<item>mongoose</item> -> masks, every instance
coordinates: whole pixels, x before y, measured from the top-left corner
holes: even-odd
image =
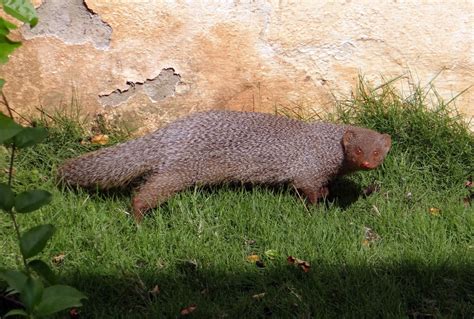
[[[96,186],[103,189],[123,186],[140,176],[145,178],[133,197],[132,206],[135,221],[140,222],[145,212],[164,202],[177,192],[195,184],[201,185],[235,181],[247,183],[289,183],[304,194],[310,203],[316,203],[320,197],[327,195],[327,183],[336,176],[359,170],[373,169],[381,164],[390,148],[392,139],[388,135],[364,128],[320,122],[309,123],[281,116],[253,112],[210,111],[194,113],[140,138],[83,155],[65,162],[59,169],[58,175],[66,184],[83,187]]]

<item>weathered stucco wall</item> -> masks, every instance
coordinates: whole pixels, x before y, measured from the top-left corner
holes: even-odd
[[[442,70],[435,83],[438,93],[449,98],[473,84],[473,5],[471,1],[382,1],[251,1],[227,0],[219,1],[85,0],[37,0],[40,22],[31,32],[27,26],[21,29],[24,45],[12,55],[10,62],[0,69],[1,74],[7,81],[5,92],[14,108],[26,112],[40,105],[47,110],[56,107],[75,91],[85,112],[104,112],[147,130],[191,111],[213,108],[224,108],[242,110],[272,111],[275,107],[296,105],[307,108],[327,108],[333,104],[333,95],[346,97],[354,87],[359,73],[376,82],[382,75],[388,78],[409,73],[422,83],[426,83]],[[474,116],[471,90],[457,100],[458,107],[468,116]]]

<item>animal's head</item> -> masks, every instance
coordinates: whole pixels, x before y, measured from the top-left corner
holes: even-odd
[[[355,170],[364,170],[373,169],[379,166],[383,161],[391,146],[391,137],[387,134],[382,134],[372,130],[361,128],[350,127],[344,134],[342,141],[343,147],[344,147],[345,159],[348,165]]]

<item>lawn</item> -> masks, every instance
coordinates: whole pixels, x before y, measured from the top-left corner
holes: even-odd
[[[466,183],[474,173],[474,135],[453,111],[452,104],[438,99],[430,101],[431,92],[416,89],[403,98],[390,84],[372,90],[362,82],[352,98],[338,104],[336,112],[325,116],[337,121],[353,123],[391,134],[394,144],[383,165],[375,171],[361,172],[338,179],[331,188],[332,196],[318,206],[308,207],[290,187],[268,188],[264,186],[244,187],[229,185],[207,188],[193,188],[176,196],[149,216],[138,228],[130,216],[130,191],[95,192],[75,191],[58,186],[53,172],[61,161],[100,146],[79,142],[98,132],[109,133],[112,144],[124,139],[126,134],[100,121],[92,134],[71,116],[55,115],[37,122],[50,128],[50,136],[45,143],[18,153],[14,185],[17,190],[41,187],[53,193],[53,202],[38,213],[17,216],[22,229],[40,223],[52,223],[58,228],[52,241],[41,256],[59,273],[62,282],[75,286],[89,297],[80,310],[80,318],[174,318],[187,311],[195,318],[291,318],[472,318],[474,311],[474,208],[472,203],[474,188]],[[4,213],[0,218],[0,269],[18,265],[18,249],[11,220]],[[0,148],[0,181],[6,181],[7,150]],[[286,109],[279,112],[294,115],[294,110]]]

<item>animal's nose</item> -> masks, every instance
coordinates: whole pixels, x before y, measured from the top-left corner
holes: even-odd
[[[362,162],[360,166],[363,168],[367,168],[367,169],[371,168],[370,163],[367,161],[363,161],[365,162]]]

